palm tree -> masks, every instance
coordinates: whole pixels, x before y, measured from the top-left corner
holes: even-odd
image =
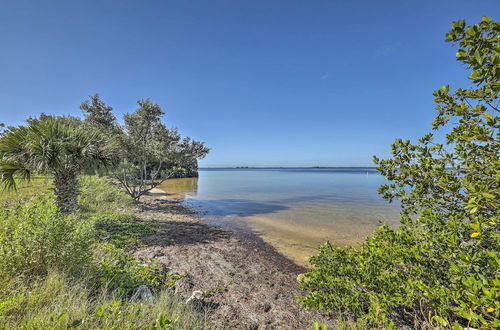
[[[37,119],[29,119],[26,126],[9,127],[0,140],[0,184],[6,189],[16,189],[16,179],[29,180],[33,173],[47,174],[53,177],[54,189],[59,209],[64,213],[72,213],[76,208],[78,191],[78,174],[84,171],[105,168],[114,164],[114,156],[116,149],[114,145],[108,141],[105,135],[82,123],[79,119],[70,117],[57,117],[44,115]]]

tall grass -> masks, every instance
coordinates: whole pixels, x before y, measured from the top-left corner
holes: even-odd
[[[25,203],[19,201],[10,207],[5,207],[0,209],[0,261],[0,276],[21,276],[26,277],[43,276],[53,269],[59,270],[74,274],[81,272],[89,262],[91,257],[91,248],[93,244],[93,223],[82,221],[75,216],[63,216],[58,211],[54,195],[47,192]]]
[[[81,212],[87,212],[99,215],[105,212],[110,212],[124,210],[133,203],[132,199],[124,192],[116,187],[108,183],[105,179],[94,176],[82,176],[78,179],[80,186],[80,193],[78,197],[78,207]]]
[[[13,281],[7,285],[3,284],[2,289],[8,289],[9,294],[0,301],[0,323],[2,328],[11,329],[66,329],[70,328],[93,329],[201,329],[205,328],[203,316],[196,313],[169,292],[163,291],[157,295],[153,302],[132,302],[119,295],[111,295],[105,292],[95,293],[84,281],[70,280],[59,272],[52,272],[44,280],[35,282],[28,287],[25,283]]]

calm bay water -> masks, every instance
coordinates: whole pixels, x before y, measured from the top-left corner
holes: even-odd
[[[385,180],[374,168],[271,168],[269,169],[201,169],[199,178],[167,180],[159,187],[171,197],[184,198],[184,203],[203,212],[209,221],[222,227],[241,228],[241,224],[247,225],[266,241],[272,244],[282,253],[301,264],[305,264],[308,257],[316,253],[318,246],[328,240],[337,245],[357,244],[367,236],[383,221],[393,226],[397,226],[399,208],[398,204],[387,204],[375,191]]]

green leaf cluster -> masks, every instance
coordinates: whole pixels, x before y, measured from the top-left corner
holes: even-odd
[[[8,207],[0,207],[0,279],[14,277],[29,279],[46,275],[52,270],[62,271],[68,274],[79,274],[86,269],[90,262],[92,246],[94,243],[92,223],[80,221],[76,216],[60,214],[53,194],[48,191],[34,198],[25,204],[19,202]]]

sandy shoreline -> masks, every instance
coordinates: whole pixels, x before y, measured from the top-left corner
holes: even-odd
[[[319,321],[330,323],[317,313],[305,311],[296,303],[296,297],[303,294],[297,287],[296,278],[298,274],[303,273],[305,269],[278,253],[275,248],[250,231],[232,231],[211,226],[202,218],[180,204],[180,200],[171,200],[159,199],[152,196],[145,196],[135,210],[137,216],[158,228],[158,233],[143,239],[144,246],[132,253],[135,257],[147,260],[153,258],[164,264],[173,272],[188,275],[177,282],[175,289],[176,294],[188,298],[195,289],[208,292],[210,296],[205,298],[205,303],[212,311],[206,315],[208,319],[217,328],[258,329],[269,329],[280,328],[303,329],[310,328],[312,322]]]

